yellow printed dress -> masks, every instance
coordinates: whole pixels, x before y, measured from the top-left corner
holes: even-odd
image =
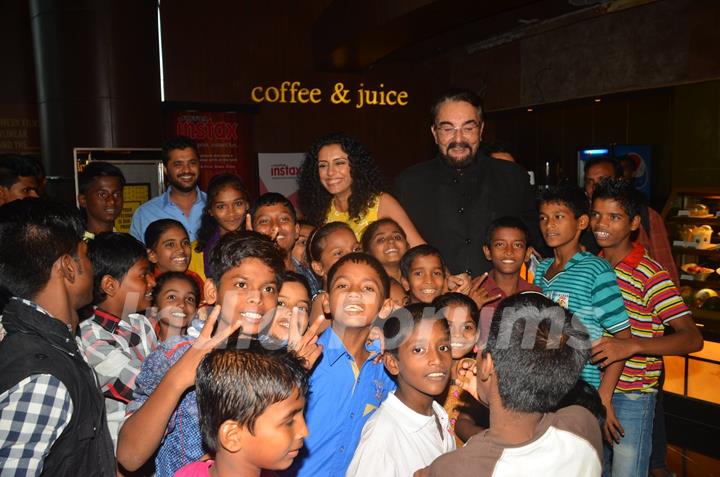
[[[326,217],[326,223],[335,222],[345,222],[353,231],[358,241],[360,241],[363,233],[368,225],[378,220],[380,199],[382,194],[380,194],[374,198],[371,207],[362,215],[358,221],[350,218],[348,212],[341,212],[336,209],[334,202],[331,200],[330,208]]]

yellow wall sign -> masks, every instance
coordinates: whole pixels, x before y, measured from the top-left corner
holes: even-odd
[[[385,90],[384,84],[380,84],[378,89],[366,88],[362,82],[359,88],[354,91],[346,87],[342,81],[334,84],[333,90],[328,99],[333,104],[343,105],[352,104],[358,109],[368,106],[404,106],[408,104],[408,95],[407,91]],[[251,91],[250,95],[253,102],[260,103],[305,104],[317,104],[323,102],[323,91],[319,88],[303,88],[300,81],[284,81],[278,86],[255,86]]]

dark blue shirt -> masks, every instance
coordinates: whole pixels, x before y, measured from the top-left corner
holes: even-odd
[[[372,353],[360,367],[356,366],[353,356],[349,354],[340,338],[330,327],[319,338],[317,343],[323,345],[323,353],[310,377],[305,416],[310,435],[305,439],[305,446],[291,468],[283,475],[311,476],[315,477],[328,476],[344,476],[359,441],[362,428],[370,416],[386,398],[388,392],[395,390],[396,384],[386,372],[383,363],[373,363],[376,354]]]

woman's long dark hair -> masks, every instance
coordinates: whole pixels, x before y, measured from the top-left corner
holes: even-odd
[[[359,221],[361,216],[371,207],[379,194],[385,190],[384,181],[377,165],[372,157],[365,147],[354,138],[344,133],[331,133],[317,140],[307,153],[298,179],[299,187],[298,197],[300,207],[306,220],[318,227],[324,223],[333,197],[320,182],[318,168],[318,157],[320,149],[325,146],[337,144],[348,155],[352,180],[351,193],[349,200],[349,216],[351,220]]]

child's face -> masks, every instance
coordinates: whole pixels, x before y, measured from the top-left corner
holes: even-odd
[[[138,297],[137,305],[133,311],[137,311],[144,310],[150,307],[152,303],[152,290],[155,285],[155,279],[150,269],[150,263],[146,258],[142,258],[136,261],[119,283],[118,293],[117,296],[122,302],[130,304],[134,301],[136,296]]]
[[[464,357],[472,350],[478,339],[478,329],[477,325],[473,320],[467,307],[463,305],[455,304],[450,304],[446,313],[446,318],[449,324],[451,340],[450,344],[453,359],[459,359]]]
[[[243,431],[242,453],[233,455],[241,456],[257,469],[280,470],[288,468],[303,446],[304,438],[308,435],[308,431],[303,414],[305,403],[305,397],[300,395],[299,391],[295,390],[291,396],[284,400],[272,404],[255,420],[254,433]]]
[[[159,320],[164,324],[171,327],[183,329],[187,327],[189,322],[194,315],[197,309],[198,299],[190,283],[184,279],[170,279],[165,282],[161,290],[156,291],[156,305],[159,311]]]
[[[602,248],[612,248],[623,244],[630,240],[630,236],[633,231],[637,230],[640,224],[640,216],[632,218],[627,215],[620,203],[612,199],[597,199],[593,201],[591,216],[591,228],[598,244]]]
[[[297,282],[285,282],[281,287],[277,302],[277,307],[273,321],[270,330],[271,335],[280,340],[287,340],[289,335],[289,329],[294,306],[298,307],[300,312],[298,325],[300,334],[304,333],[308,326],[308,319],[311,301],[305,286]]]
[[[523,264],[528,258],[529,253],[527,247],[525,234],[521,230],[514,228],[502,227],[495,230],[491,238],[490,244],[483,247],[486,258],[492,262],[493,268],[503,274],[510,275],[519,273]]]
[[[578,241],[581,233],[588,225],[589,219],[585,214],[576,219],[572,210],[564,204],[556,203],[542,203],[539,208],[539,219],[540,229],[545,241],[549,247],[555,248]]]
[[[156,265],[161,274],[168,271],[185,272],[189,266],[191,254],[191,250],[189,238],[184,230],[177,227],[171,227],[162,233],[155,248],[149,251],[148,256],[150,261]]]
[[[324,188],[332,195],[339,195],[351,193],[352,181],[350,161],[348,156],[339,144],[331,144],[322,147],[318,153],[318,169],[319,179]]]
[[[348,261],[339,268],[333,277],[333,281],[329,285],[328,290],[329,310],[332,314],[334,322],[347,328],[363,328],[369,326],[378,314],[385,300],[381,279],[377,272],[366,263]]]
[[[436,320],[422,320],[416,324],[412,333],[400,346],[397,351],[397,356],[389,355],[389,359],[395,361],[395,366],[388,366],[390,372],[398,377],[398,388],[405,397],[413,395],[437,396],[443,393],[449,381],[452,362],[450,343],[450,336],[445,325],[441,319]]]
[[[401,231],[397,226],[391,223],[384,223],[377,228],[370,241],[369,253],[379,260],[383,265],[390,264],[397,264],[408,249],[408,244]]]
[[[295,244],[299,231],[299,227],[293,218],[292,214],[285,205],[279,203],[260,207],[257,209],[253,218],[253,226],[254,230],[273,238],[280,248],[286,252],[291,251]]]
[[[403,278],[403,284],[407,289],[415,302],[429,303],[443,292],[443,288],[445,279],[445,273],[440,260],[438,256],[432,255],[417,256],[412,262],[407,279]]]
[[[402,287],[396,280],[391,280],[390,293],[390,298],[393,303],[396,307],[401,308],[409,304],[409,298],[406,291]]]
[[[234,231],[239,229],[243,226],[248,208],[248,203],[244,195],[231,186],[225,186],[216,195],[208,212],[217,221],[221,235],[225,233]]]
[[[324,239],[324,247],[321,253],[319,262],[314,261],[312,267],[315,273],[323,278],[327,272],[341,257],[349,253],[361,250],[359,244],[353,232],[346,229],[338,229],[328,235]]]
[[[79,197],[80,206],[86,209],[87,215],[102,223],[113,223],[121,213],[123,205],[123,188],[120,178],[111,176],[102,176],[96,178],[92,183],[85,194]]]
[[[240,320],[242,324],[242,333],[248,335],[258,334],[273,317],[278,298],[277,279],[272,269],[259,258],[250,257],[242,260],[240,264],[229,269],[221,276],[219,288],[210,279],[206,283],[206,295],[210,301],[215,297],[215,302],[221,305],[221,314],[224,321],[229,324]]]
[[[294,258],[303,264],[307,264],[306,249],[307,242],[310,235],[314,230],[314,227],[310,225],[302,225],[299,229],[299,233],[292,252]]]
[[[6,203],[27,198],[35,198],[39,197],[40,184],[38,178],[31,176],[19,176],[18,181],[9,187],[0,187],[0,203]]]

